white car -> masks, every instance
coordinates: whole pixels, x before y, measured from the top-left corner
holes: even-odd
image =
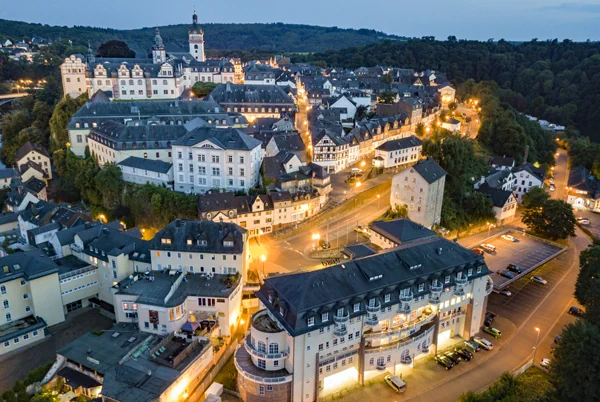
[[[545,358],[541,360],[540,366],[544,368],[549,369],[550,365],[551,362],[549,358]]]
[[[493,349],[493,344],[489,341],[487,339],[476,336],[474,338],[473,336],[473,341],[480,345],[482,348],[488,351]]]
[[[517,242],[518,241],[515,237],[511,235],[506,234],[501,236],[502,239],[513,242]]]
[[[577,219],[576,217],[577,222],[583,225],[589,225],[590,223],[591,222],[587,219],[582,217],[578,217]]]
[[[553,192],[557,190],[556,189],[554,185],[551,185],[549,189],[549,191]]]

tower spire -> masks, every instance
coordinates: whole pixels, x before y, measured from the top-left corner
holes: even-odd
[[[155,31],[155,47],[156,49],[160,49],[164,48],[164,44],[161,36],[160,35],[159,29],[158,26],[156,26]]]
[[[88,41],[88,46],[87,59],[88,63],[94,63],[95,61],[95,57],[93,52],[91,48],[91,43],[92,42]]]

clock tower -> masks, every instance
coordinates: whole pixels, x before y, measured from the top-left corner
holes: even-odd
[[[194,10],[193,19],[193,23],[188,31],[189,39],[189,52],[196,60],[201,62],[206,60],[205,56],[204,47],[204,33],[202,29],[198,24],[198,18],[196,13]]]

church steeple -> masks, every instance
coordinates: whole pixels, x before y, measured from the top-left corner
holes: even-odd
[[[160,35],[159,29],[160,28],[156,27],[155,32],[155,43],[152,49],[153,63],[158,64],[166,62],[166,52],[162,38]]]
[[[193,19],[193,23],[190,27],[188,31],[189,45],[189,50],[194,59],[201,62],[206,60],[204,50],[204,33],[202,29],[198,24],[198,17],[194,9]]]
[[[95,57],[91,47],[91,43],[92,42],[88,41],[88,45],[87,60],[88,64],[90,63],[94,63],[95,61]]]
[[[194,10],[193,19],[193,24],[196,25],[198,24],[198,17],[196,13],[196,10]]]

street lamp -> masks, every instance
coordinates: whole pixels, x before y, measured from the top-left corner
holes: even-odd
[[[537,333],[536,338],[536,339],[533,356],[532,364],[535,364],[535,358],[538,346],[538,342],[540,333],[540,330],[537,326],[535,329]]]
[[[363,184],[359,181],[358,180],[355,186],[357,187],[357,188],[361,186]]]
[[[262,262],[263,277],[264,279],[265,273],[265,262],[267,258],[266,257],[263,253],[260,257],[260,258]]]
[[[380,198],[381,198],[379,194],[377,194],[378,204],[378,211],[380,208]]]

